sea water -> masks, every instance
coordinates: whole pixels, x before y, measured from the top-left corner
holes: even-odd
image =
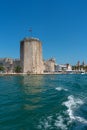
[[[78,75],[70,74],[64,75],[66,74],[62,75],[39,75],[19,76],[1,76],[0,79],[0,130],[87,130],[87,75],[85,75],[77,74]]]

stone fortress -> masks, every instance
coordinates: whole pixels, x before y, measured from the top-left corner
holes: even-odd
[[[42,51],[42,44],[40,40],[36,38],[32,38],[33,37],[29,38],[24,38],[20,43],[20,59],[5,58],[1,58],[0,61],[0,66],[3,66],[5,68],[4,72],[7,73],[14,73],[15,71],[15,69],[14,68],[18,66],[22,67],[21,68],[21,73],[34,74],[52,73],[55,73],[53,72],[58,71],[58,65],[56,63],[54,58],[51,58],[46,61],[43,60]],[[65,67],[65,69],[67,69],[69,68],[66,68],[66,64]]]
[[[41,74],[43,73],[43,65],[42,50],[42,45],[39,39],[33,38],[25,38],[24,40],[20,42],[20,63],[22,68],[22,72],[24,73],[28,73]]]

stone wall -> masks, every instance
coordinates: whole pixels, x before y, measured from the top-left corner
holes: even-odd
[[[8,58],[4,58],[0,59],[0,66],[4,67],[4,72],[7,73],[13,73],[14,72],[14,68],[17,66],[20,66],[20,59],[16,59]]]
[[[44,61],[44,72],[54,72],[55,70],[55,60],[51,58],[52,59],[50,59],[46,61]]]

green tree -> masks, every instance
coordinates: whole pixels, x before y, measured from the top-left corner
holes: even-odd
[[[16,73],[20,73],[22,70],[23,69],[19,66],[16,66],[15,69],[14,69]]]
[[[80,70],[83,69],[84,66],[82,65],[80,65]]]
[[[84,68],[87,73],[87,64]]]
[[[72,70],[76,70],[76,66],[74,66],[76,65],[72,66]]]
[[[4,71],[6,69],[2,66],[0,66],[0,71]]]

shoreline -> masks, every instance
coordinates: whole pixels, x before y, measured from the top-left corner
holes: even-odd
[[[61,72],[54,72],[50,73],[45,73],[39,74],[29,73],[31,74],[23,73],[0,73],[0,76],[22,76],[35,75],[52,75],[65,74],[87,74],[87,73],[73,73]]]
[[[30,73],[32,74],[22,73],[1,73],[0,76],[19,76],[32,75],[48,75],[61,74],[66,74],[64,73],[48,73],[36,74]]]

